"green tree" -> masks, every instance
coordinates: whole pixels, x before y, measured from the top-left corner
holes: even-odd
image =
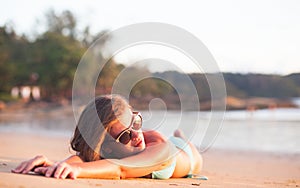
[[[59,16],[53,9],[50,9],[46,14],[46,18],[47,22],[48,32],[51,32],[60,34],[71,37],[73,39],[75,38],[77,33],[76,26],[77,24],[75,16],[68,10],[63,11]]]
[[[43,91],[45,91],[43,96],[47,98],[59,97],[63,97],[70,98],[71,94],[72,85],[74,74],[81,57],[85,50],[80,43],[76,40],[70,37],[65,36],[59,33],[51,32],[47,32],[41,37],[37,39],[33,46],[33,64],[35,67],[33,70],[39,74],[39,78],[38,83],[43,87]]]
[[[26,63],[28,58],[28,49],[29,43],[25,36],[20,36],[16,35],[12,27],[2,26],[4,27],[0,27],[0,71],[1,78],[0,85],[0,92],[9,92],[13,86],[25,83],[28,77],[29,76],[23,73],[27,71]]]

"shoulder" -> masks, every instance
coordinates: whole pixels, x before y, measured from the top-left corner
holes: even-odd
[[[162,134],[158,132],[153,130],[148,130],[150,131],[144,131],[143,133],[145,140],[146,145],[158,143],[164,142],[168,142],[167,141],[166,137],[162,135]]]

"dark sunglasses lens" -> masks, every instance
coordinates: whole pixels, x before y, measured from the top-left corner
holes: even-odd
[[[142,120],[141,116],[137,115],[138,116],[135,116],[133,123],[132,129],[133,128],[134,130],[138,130],[141,129],[142,125]]]
[[[131,131],[125,131],[119,139],[119,142],[123,144],[127,144],[131,139]]]

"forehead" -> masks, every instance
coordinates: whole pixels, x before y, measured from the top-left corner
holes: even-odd
[[[132,119],[132,115],[133,115],[131,107],[129,105],[127,106],[123,109],[123,113],[116,118],[120,121],[121,125],[122,123],[125,127],[125,128],[129,127],[131,123]]]

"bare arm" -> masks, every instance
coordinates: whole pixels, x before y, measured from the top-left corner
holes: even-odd
[[[66,159],[60,162],[66,162],[68,164],[81,163],[85,162],[77,155],[73,155],[71,156]]]
[[[172,144],[168,143],[164,136],[159,133],[155,131],[145,131],[144,135],[147,147],[144,151],[136,155],[125,158],[119,160],[115,159],[109,159],[83,163],[79,164],[72,164],[77,167],[81,170],[77,177],[90,178],[120,178],[141,177],[149,174],[155,171],[163,169],[167,166],[170,165],[172,160],[170,156],[172,148],[174,149]]]
[[[101,160],[90,162],[84,162],[79,156],[75,155],[71,156],[63,161],[55,163],[52,162],[42,167],[35,168],[34,172],[38,173],[43,174],[47,177],[63,178],[69,177],[73,179],[78,177],[87,178],[118,178],[141,177],[147,175],[153,172],[158,170],[163,169],[170,164],[172,160],[170,156],[173,145],[170,145],[162,135],[155,131],[148,131],[144,133],[147,146],[147,148],[142,152],[136,155],[132,156],[119,160],[115,159],[111,159]]]
[[[73,164],[80,169],[79,172],[78,177],[87,178],[115,178],[119,179],[120,178],[141,177],[149,174],[155,171],[163,169],[167,166],[171,164],[172,160],[170,156],[171,152],[170,144],[167,142],[159,144],[149,147],[139,154],[122,159],[119,160],[115,159],[108,159],[82,163]]]
[[[59,164],[55,164],[49,167],[42,167],[35,169],[36,174],[37,173],[43,174],[47,177],[52,176],[56,178],[63,178],[69,177],[73,179],[78,178],[102,178],[115,179],[135,177],[141,177],[149,174],[155,171],[163,169],[170,164],[172,160],[170,156],[171,152],[171,145],[167,142],[162,142],[162,143],[147,147],[144,151],[136,155],[121,159],[104,159],[96,161],[88,162],[84,162],[77,156],[72,156],[67,159]]]

